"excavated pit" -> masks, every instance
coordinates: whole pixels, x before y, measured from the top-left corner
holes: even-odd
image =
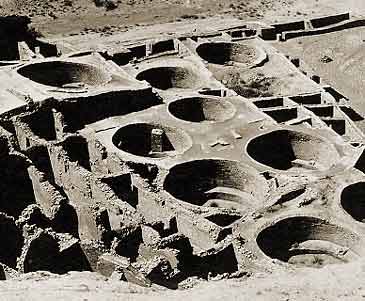
[[[357,221],[361,222],[365,222],[365,182],[359,182],[350,185],[344,188],[341,195],[341,204],[344,210],[349,214]]]
[[[336,164],[339,160],[340,156],[335,147],[329,142],[322,138],[301,132],[289,130],[277,130],[259,136],[253,139],[248,143],[246,151],[251,158],[260,163],[275,169],[282,170],[300,171],[307,170],[325,170],[330,168]]]
[[[359,237],[350,231],[340,226],[336,225],[315,217],[303,216],[297,216],[283,219],[261,231],[257,237],[256,242],[264,254],[270,257],[299,266],[320,267],[330,264],[337,263],[345,263],[354,260],[358,257],[356,244],[359,242]]]
[[[222,122],[232,118],[236,111],[234,106],[228,101],[221,99],[216,98],[198,97],[191,98],[185,98],[177,100],[169,104],[168,109],[171,114],[175,117],[184,121],[200,123],[201,122]]]
[[[198,46],[196,50],[197,53],[201,58],[210,63],[224,65],[230,62],[234,62],[242,64],[248,66],[254,63],[257,58],[258,60],[258,50],[254,47],[247,45],[237,43],[221,42],[213,42],[209,43],[204,43]]]
[[[112,140],[114,145],[123,151],[139,156],[154,158],[161,158],[169,156],[173,156],[179,153],[182,153],[191,147],[191,138],[182,130],[157,124],[137,123],[125,126],[119,129],[113,136]]]
[[[153,87],[161,90],[178,89],[197,89],[202,85],[203,81],[199,74],[190,69],[185,67],[174,66],[172,67],[159,67],[148,69],[139,73],[136,77],[137,80],[145,80]]]
[[[18,69],[17,72],[21,75],[37,83],[49,86],[64,88],[71,85],[79,85],[98,86],[107,83],[110,79],[110,78],[107,72],[97,67],[87,64],[70,62],[60,61],[51,61],[47,62],[37,63],[27,65]]]
[[[194,205],[201,206],[218,207],[232,209],[246,209],[251,207],[258,203],[265,192],[266,183],[253,171],[244,165],[236,161],[205,159],[207,160],[196,160],[174,166],[170,171],[165,180],[164,185],[164,189],[177,199]]]

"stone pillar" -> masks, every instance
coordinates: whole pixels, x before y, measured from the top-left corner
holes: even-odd
[[[35,53],[32,51],[26,43],[27,42],[21,41],[23,42],[18,42],[18,45],[19,59],[23,61],[27,61],[30,60],[35,57]]]
[[[36,48],[35,46],[35,53],[37,57],[42,57],[41,53],[40,48],[38,45]]]
[[[156,129],[152,129],[151,136],[151,152],[163,152],[163,146],[164,132],[162,129],[154,128]]]
[[[64,121],[64,117],[62,113],[54,109],[52,109],[52,111],[54,122],[56,134],[57,139],[61,140],[64,136],[64,128],[65,126]]]
[[[147,57],[151,55],[153,52],[153,43],[149,42],[146,44],[146,55]]]

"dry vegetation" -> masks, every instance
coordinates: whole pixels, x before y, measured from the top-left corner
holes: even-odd
[[[217,12],[222,15],[233,15],[243,19],[262,19],[266,12],[279,9],[288,5],[288,0],[281,0],[277,1],[265,0],[218,1],[198,0],[124,0],[52,0],[48,1],[40,0],[10,0],[3,2],[0,6],[0,14],[4,15],[13,14],[26,15],[32,18],[34,24],[38,26],[40,30],[47,35],[52,34],[61,34],[65,35],[83,32],[85,28],[92,29],[96,31],[107,24],[111,30],[119,30],[127,26],[144,23],[161,23],[175,21],[180,21],[186,19],[197,19],[217,15]]]
[[[302,19],[307,16],[322,15],[349,10],[356,14],[364,13],[365,7],[363,0],[336,1],[332,0],[224,0],[213,1],[209,0],[48,0],[2,0],[0,4],[0,15],[18,14],[31,16],[34,24],[46,35],[60,35],[79,34],[87,28],[97,31],[105,26],[109,26],[111,31],[116,31],[140,24],[162,23],[190,19],[204,18],[217,15],[234,16],[246,20],[265,20],[272,22],[298,18]]]
[[[348,10],[358,13],[364,6],[361,0],[352,0],[340,2],[332,0],[275,0],[218,0],[214,1],[208,0],[48,0],[2,0],[0,4],[0,15],[18,14],[30,16],[34,24],[45,35],[65,35],[86,33],[85,28],[93,32],[99,32],[107,25],[110,32],[124,30],[129,27],[141,24],[164,23],[191,19],[191,20],[219,15],[226,16],[234,16],[246,20],[265,20],[272,22],[297,18],[302,19],[310,15],[320,15]]]

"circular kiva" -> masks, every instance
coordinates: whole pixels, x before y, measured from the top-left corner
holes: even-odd
[[[358,258],[357,252],[359,237],[343,227],[336,225],[315,217],[303,216],[297,216],[284,219],[277,222],[261,231],[256,240],[259,247],[266,255],[274,259],[300,266],[304,266],[321,267],[328,264],[337,263],[345,263]]]
[[[248,209],[260,205],[267,188],[266,181],[255,171],[239,162],[227,160],[206,159],[191,161],[174,166],[169,172],[164,183],[164,189],[178,200],[198,206],[218,207],[232,209]]]
[[[140,123],[134,123],[120,128],[113,136],[112,140],[114,145],[121,150],[137,156],[153,158],[161,158],[182,153],[191,147],[192,144],[190,136],[182,130],[171,127],[164,126],[156,124]]]
[[[320,137],[298,131],[286,130],[276,130],[271,132],[258,136],[250,140],[247,146],[246,150],[249,156],[256,161],[262,164],[275,169],[282,170],[300,171],[307,170],[324,170],[328,169],[337,163],[340,159],[340,155],[332,143]]]
[[[162,90],[175,89],[197,89],[203,85],[204,83],[199,74],[195,72],[188,68],[176,66],[171,67],[157,67],[145,70],[139,73],[136,77],[137,80],[144,80],[148,82],[152,87]]]
[[[235,114],[236,110],[233,104],[226,100],[218,98],[200,97],[193,97],[191,98],[182,98],[170,103],[168,107],[169,112],[175,117],[182,120],[190,122],[220,122],[225,121],[232,118]]]
[[[79,85],[98,86],[108,82],[110,78],[109,74],[105,71],[97,67],[88,64],[59,61],[49,61],[40,63],[30,64],[22,67],[17,70],[19,74],[31,80],[40,84],[63,88],[77,84]]]
[[[228,42],[210,42],[201,44],[195,49],[197,53],[201,58],[209,63],[223,65],[227,64],[231,62],[237,63],[244,66],[249,67],[257,65],[263,61],[266,57],[266,53],[261,49],[255,46],[245,44]]]

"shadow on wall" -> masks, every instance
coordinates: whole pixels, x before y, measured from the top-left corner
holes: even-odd
[[[86,139],[84,137],[80,136],[70,136],[64,141],[63,146],[64,150],[65,150],[71,162],[76,162],[81,166],[87,170],[91,172],[90,159],[88,147],[88,143]]]
[[[357,258],[356,251],[356,246],[359,242],[359,237],[347,230],[339,226],[327,222],[318,218],[305,216],[298,216],[284,219],[269,227],[261,231],[257,237],[257,243],[261,250],[268,256],[272,258],[302,266],[321,267],[328,264],[337,263],[344,263]]]
[[[187,162],[176,166],[171,169],[164,182],[164,189],[177,199],[198,206],[207,206],[229,208],[233,208],[243,206],[250,206],[254,203],[259,202],[266,190],[266,183],[249,168],[236,161],[206,159]]]
[[[195,89],[199,88],[202,84],[202,80],[199,75],[199,74],[189,69],[189,68],[175,66],[173,67],[158,67],[145,70],[138,74],[136,78],[138,80],[145,80],[153,87],[162,90],[166,90],[175,88],[182,89]]]
[[[365,182],[359,182],[348,186],[343,189],[341,196],[341,204],[345,211],[353,217],[357,221],[361,222],[365,222]]]
[[[168,109],[171,114],[175,117],[182,120],[192,122],[221,122],[232,118],[235,113],[236,109],[229,101],[219,98],[197,97],[192,98],[187,98],[179,99],[169,104]]]
[[[124,174],[126,175],[122,175],[108,178],[103,178],[102,181],[112,188],[114,192],[118,197],[120,199],[129,203],[132,207],[136,208],[138,204],[138,191],[136,187],[132,185],[132,179],[130,174]]]
[[[11,155],[4,159],[0,160],[0,211],[5,213],[10,216],[12,216],[17,219],[21,213],[28,205],[36,203],[32,182],[27,170],[29,164],[25,160],[14,155]]]
[[[14,16],[4,16],[0,17],[0,60],[19,60],[18,42],[25,41],[32,51],[35,51],[35,47],[39,47],[41,53],[44,57],[57,56],[57,46],[43,42],[37,39],[42,35],[34,29],[29,27],[31,20],[28,16],[18,16],[12,15]]]
[[[152,92],[149,88],[145,90],[137,91],[125,91],[105,93],[90,97],[73,99],[69,99],[66,101],[58,104],[57,110],[64,115],[65,124],[67,125],[67,132],[73,133],[84,128],[88,124],[114,116],[121,116],[126,114],[143,110],[162,103],[162,100]]]
[[[40,84],[61,88],[71,84],[84,84],[90,86],[98,86],[106,83],[110,80],[110,76],[106,71],[91,65],[71,62],[59,61],[51,61],[47,62],[37,63],[27,65],[18,69],[17,72],[21,75],[31,80]]]
[[[284,170],[288,170],[294,167],[300,168],[303,170],[308,169],[321,170],[330,168],[338,162],[341,157],[333,145],[329,142],[319,137],[300,132],[288,130],[276,130],[252,139],[247,146],[247,152],[250,157],[260,163],[275,169]],[[267,151],[269,148],[270,152]]]

